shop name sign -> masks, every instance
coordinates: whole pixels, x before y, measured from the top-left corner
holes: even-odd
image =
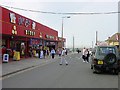
[[[22,25],[25,19],[21,17],[19,17],[18,20],[18,24],[21,25]]]
[[[27,28],[30,24],[30,20],[26,19],[25,21],[25,25]]]
[[[49,39],[54,39],[54,36],[46,35],[46,38]]]
[[[34,29],[36,28],[36,23],[34,22],[30,23],[32,22],[28,19],[22,18],[24,17],[19,17],[18,20],[18,25],[23,25],[24,23],[25,27],[29,27],[27,26],[31,25],[31,28]],[[10,11],[10,22],[16,24],[16,18],[15,13],[11,13]]]
[[[16,18],[14,13],[10,13],[10,22],[15,24],[16,22]]]
[[[62,41],[62,38],[59,38],[60,41]]]
[[[35,32],[29,30],[25,30],[25,34],[31,36],[35,36]]]

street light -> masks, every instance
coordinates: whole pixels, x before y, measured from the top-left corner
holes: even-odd
[[[62,18],[62,32],[61,33],[62,37],[61,35],[62,39],[62,44],[61,42],[62,45],[62,49],[64,45],[63,44],[63,19],[66,18],[70,18],[70,16],[65,16],[63,17]]]

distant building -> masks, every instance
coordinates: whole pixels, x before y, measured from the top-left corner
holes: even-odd
[[[119,47],[120,34],[120,33],[115,33],[115,34],[108,38],[106,41],[108,44],[109,45],[113,45]]]
[[[108,43],[104,41],[98,41],[97,44],[99,46],[108,46]]]

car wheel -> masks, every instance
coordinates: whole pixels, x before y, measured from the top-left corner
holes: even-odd
[[[116,70],[115,73],[117,76],[119,74],[119,70]]]
[[[93,73],[100,74],[101,72],[102,71],[98,70],[93,66]]]
[[[104,59],[105,63],[109,65],[114,64],[115,63],[117,59],[116,60],[116,55],[112,53],[110,53],[106,55]]]
[[[113,69],[112,72],[114,75],[118,75],[119,71],[117,69]]]

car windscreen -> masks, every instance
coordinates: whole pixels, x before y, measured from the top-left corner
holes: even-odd
[[[100,47],[99,50],[99,54],[104,54],[105,55],[109,53],[114,53],[115,55],[116,51],[115,53],[115,48],[113,47]]]

